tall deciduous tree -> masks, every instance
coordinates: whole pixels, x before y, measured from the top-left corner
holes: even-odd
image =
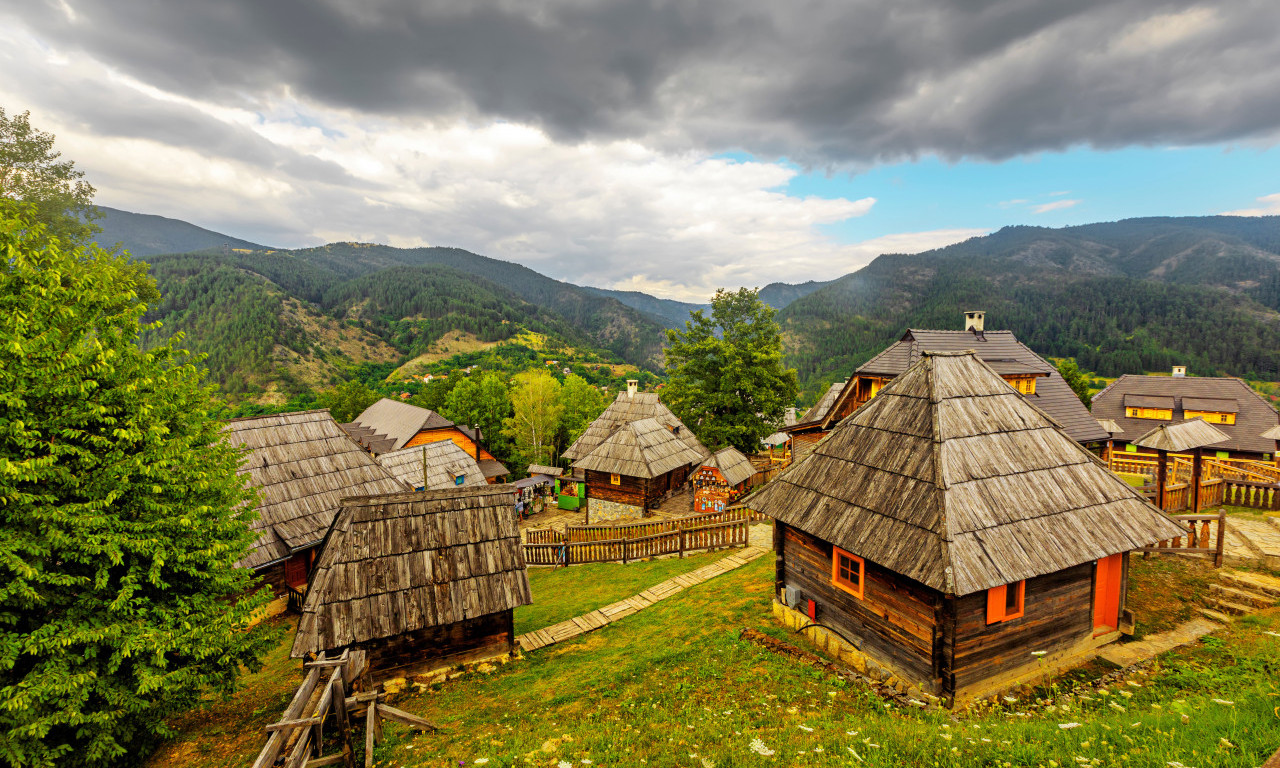
[[[1087,408],[1091,409],[1092,403],[1089,390],[1089,381],[1080,370],[1075,360],[1071,358],[1067,358],[1058,362],[1057,369],[1071,389]]]
[[[504,424],[505,434],[514,442],[514,449],[524,466],[533,463],[547,465],[553,462],[554,442],[564,408],[560,398],[562,385],[544,369],[534,369],[519,373],[514,378],[514,385],[511,391],[512,415]]]
[[[322,391],[317,397],[318,406],[328,409],[335,420],[341,423],[349,422],[371,405],[380,399],[380,395],[357,378],[330,389]]]
[[[781,333],[772,308],[761,302],[755,290],[744,288],[731,292],[720,290],[713,299],[709,318],[702,309],[693,312],[683,331],[667,330],[666,368],[670,378],[662,400],[711,448],[731,445],[748,454],[758,451],[761,441],[782,422],[784,409],[795,400],[797,389],[796,370],[783,367]]]
[[[510,446],[506,443],[502,429],[505,421],[511,414],[511,404],[506,384],[496,372],[483,372],[463,376],[450,392],[440,413],[456,423],[480,428],[487,448],[501,460],[509,459]]]
[[[34,207],[34,219],[45,225],[46,234],[66,240],[84,241],[99,228],[91,222],[100,215],[92,203],[94,188],[83,180],[83,172],[76,170],[72,161],[59,159],[61,154],[53,149],[55,136],[31,127],[28,111],[8,118],[4,109],[0,106],[0,197],[25,202]]]
[[[47,234],[24,207],[0,200],[0,764],[23,766],[106,766],[134,760],[167,732],[166,718],[196,706],[203,690],[231,691],[244,665],[253,669],[274,638],[249,626],[250,615],[270,597],[264,591],[250,594],[251,572],[234,566],[255,539],[247,525],[253,495],[236,472],[241,453],[222,441],[210,388],[200,386],[201,374],[170,341],[144,350],[137,344],[149,279],[124,258],[94,247],[69,249]]]
[[[603,411],[607,404],[605,397],[601,390],[580,376],[571,373],[565,376],[560,393],[560,401],[563,406],[561,421],[564,443],[566,447],[579,437],[590,423]]]

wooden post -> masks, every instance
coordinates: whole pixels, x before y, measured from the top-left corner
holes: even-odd
[[[1193,463],[1191,475],[1192,489],[1192,497],[1191,514],[1199,514],[1201,510],[1202,455],[1203,450],[1202,447],[1196,447],[1193,452]]]
[[[377,739],[377,700],[369,701],[366,711],[365,721],[365,757],[364,764],[365,768],[372,768],[373,762],[374,747]]]
[[[1157,452],[1157,505],[1162,511],[1166,510],[1166,500],[1165,496],[1167,481],[1167,470],[1168,456],[1167,451],[1160,449]]]
[[[349,768],[354,768],[353,751],[351,739],[351,728],[345,698],[345,691],[342,681],[342,677],[338,676],[330,682],[333,692],[333,705],[337,723],[342,735],[344,764]]]
[[[685,529],[682,527],[678,528],[679,540],[679,558],[683,559],[685,552]]]
[[[1215,567],[1222,567],[1224,558],[1225,524],[1226,513],[1224,508],[1220,508],[1218,517],[1217,536],[1217,541],[1215,549],[1214,563]]]
[[[1113,442],[1114,444],[1113,436],[1110,435],[1106,445],[1106,461],[1108,468],[1114,471],[1113,460]]]

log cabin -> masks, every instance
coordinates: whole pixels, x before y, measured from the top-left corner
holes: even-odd
[[[357,442],[375,456],[446,439],[451,440],[475,459],[489,483],[502,482],[511,472],[483,447],[483,435],[479,429],[457,424],[431,410],[388,398],[383,398],[367,408],[351,422],[342,426]]]
[[[694,488],[693,509],[694,513],[702,513],[723,511],[728,504],[736,500],[747,488],[748,483],[757,476],[757,470],[748,458],[731,446],[718,451],[695,471],[692,481]]]
[[[858,368],[848,381],[834,383],[814,406],[802,416],[798,423],[788,428],[795,458],[801,458],[836,424],[870,400],[889,382],[919,360],[924,353],[972,350],[1027,400],[1054,419],[1079,443],[1104,443],[1111,437],[1100,426],[1054,366],[1023,344],[1008,330],[985,331],[985,313],[978,310],[965,311],[965,330],[909,329],[901,339]]]
[[[379,455],[376,460],[394,476],[409,487],[418,490],[440,490],[445,488],[486,484],[487,480],[473,456],[468,454],[452,440],[444,439],[438,441],[400,449]]]
[[[593,522],[640,517],[685,485],[693,469],[712,454],[659,399],[657,393],[638,393],[637,380],[628,380],[628,386],[562,455],[585,482],[588,515]],[[639,428],[632,426],[644,422]]]
[[[343,496],[400,492],[408,489],[346,435],[326,409],[233,419],[223,429],[224,440],[247,449],[240,471],[259,492],[258,518],[249,525],[259,535],[251,550],[237,565],[258,572],[279,598],[271,612],[284,608],[286,595],[292,590],[295,599],[306,591],[308,575],[323,537],[336,516]]]
[[[346,499],[328,532],[290,652],[295,659],[325,651],[330,658],[347,649],[365,651],[365,680],[373,684],[390,678],[429,675],[447,667],[509,657],[516,649],[513,621],[513,609],[533,602],[518,532],[511,510],[513,485],[485,485]]]
[[[1048,416],[1025,399],[975,353],[928,353],[829,433],[810,453],[743,501],[745,506],[775,518],[775,614],[793,628],[821,625],[807,631],[848,662],[903,691],[929,693],[957,704],[986,696],[1081,662],[1080,654],[1119,637],[1125,606],[1128,552],[1180,535],[1182,529],[1111,472]]]
[[[1211,458],[1271,461],[1275,457],[1276,441],[1262,436],[1267,430],[1277,426],[1280,417],[1265,399],[1242,380],[1236,378],[1187,376],[1185,366],[1175,366],[1172,376],[1124,375],[1093,396],[1093,416],[1113,421],[1128,438],[1115,437],[1116,451],[1136,451],[1135,438],[1160,425],[1172,425],[1201,418],[1226,435],[1226,439],[1205,448],[1205,455]]]

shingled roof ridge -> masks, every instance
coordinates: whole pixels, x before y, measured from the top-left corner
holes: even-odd
[[[255,420],[305,415],[311,415],[323,413],[328,414],[329,408],[312,409],[269,414],[260,414],[233,418],[225,420],[224,424],[231,424],[242,423]]]

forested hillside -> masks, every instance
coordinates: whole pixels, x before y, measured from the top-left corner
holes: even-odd
[[[1195,219],[1144,219],[1054,230],[1013,226],[988,236],[918,255],[887,255],[788,306],[781,314],[790,354],[807,391],[846,375],[909,328],[961,328],[963,309],[986,309],[988,328],[1008,328],[1043,355],[1076,357],[1081,367],[1106,375],[1168,369],[1174,363],[1189,365],[1193,373],[1238,375],[1275,380],[1280,374],[1280,293],[1280,223],[1274,218],[1211,217]]]
[[[102,217],[95,222],[101,229],[92,239],[105,248],[110,248],[119,243],[135,258],[167,253],[177,253],[220,248],[263,249],[264,246],[202,228],[184,221],[155,215],[134,213],[98,205]]]

